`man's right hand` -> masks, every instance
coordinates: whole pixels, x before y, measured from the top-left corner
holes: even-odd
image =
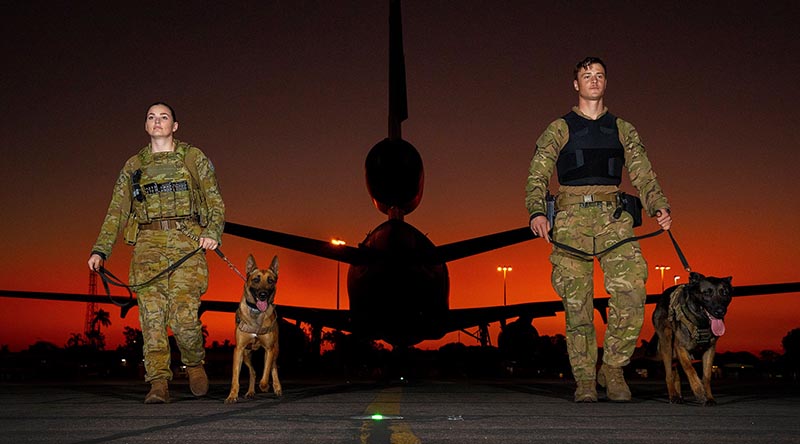
[[[530,227],[534,235],[538,237],[543,238],[546,242],[550,243],[550,238],[548,234],[551,228],[549,222],[545,216],[539,215],[532,219],[530,223]]]

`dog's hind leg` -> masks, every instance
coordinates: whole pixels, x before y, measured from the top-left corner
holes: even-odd
[[[717,405],[711,391],[711,383],[713,364],[715,353],[715,348],[713,345],[702,355],[703,373],[702,381],[706,399],[704,405],[709,406]]]
[[[282,396],[282,388],[277,375],[278,374],[276,361],[278,353],[277,337],[275,337],[271,347],[265,347],[265,362],[263,374],[260,383],[260,389],[266,393],[269,389],[269,378],[272,377],[273,390],[278,397]]]

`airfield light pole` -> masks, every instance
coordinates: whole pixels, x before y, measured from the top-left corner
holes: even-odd
[[[660,271],[661,283],[661,290],[663,293],[664,289],[664,272],[665,270],[669,270],[672,268],[668,266],[659,265],[655,265],[655,269]]]
[[[507,302],[507,284],[506,286],[507,278],[507,272],[512,271],[512,267],[508,266],[498,266],[496,271],[502,271],[503,273],[503,305],[505,306]]]
[[[336,295],[336,309],[339,310],[340,306],[340,261],[337,260],[337,272]],[[335,238],[330,241],[335,246],[341,246],[346,244],[346,241],[336,238]]]
[[[674,275],[673,278],[674,285],[678,285],[678,280],[679,282],[680,276],[678,275]]]

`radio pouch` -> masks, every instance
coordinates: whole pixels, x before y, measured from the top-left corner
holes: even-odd
[[[639,197],[631,195],[621,192],[618,197],[618,204],[617,213],[620,210],[627,212],[632,216],[633,223],[633,227],[637,227],[642,225],[642,216],[643,206]]]

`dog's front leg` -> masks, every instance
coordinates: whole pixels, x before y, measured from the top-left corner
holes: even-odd
[[[678,373],[678,369],[673,367],[673,350],[672,346],[673,340],[673,331],[667,327],[658,332],[658,341],[659,339],[658,350],[662,360],[665,372],[665,381],[667,386],[669,399],[670,403],[683,403],[680,388],[680,381]]]
[[[229,395],[224,402],[227,404],[235,403],[238,401],[239,385],[239,379],[242,362],[243,348],[238,342],[235,348],[233,356],[232,376],[231,389]]]
[[[681,345],[676,345],[676,351],[682,367],[687,376],[688,381],[697,401],[702,404],[706,404],[706,397],[699,377],[696,371],[692,365],[692,360],[689,351]]]
[[[244,364],[248,367],[249,373],[249,377],[248,390],[244,396],[248,399],[254,399],[256,395],[255,394],[255,388],[256,372],[254,367],[252,363],[252,350],[247,350],[244,355]],[[257,349],[257,344],[254,343],[253,350]]]
[[[711,382],[715,352],[715,344],[712,344],[702,356],[703,372],[703,376],[702,380],[706,398],[704,405],[709,406],[717,405],[711,391]]]

